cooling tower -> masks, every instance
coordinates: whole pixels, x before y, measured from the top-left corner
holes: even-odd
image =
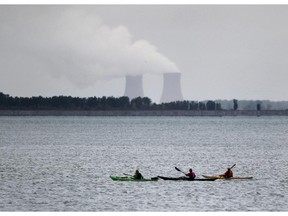
[[[130,98],[130,100],[137,97],[144,97],[143,85],[142,82],[143,76],[141,75],[126,75],[126,84],[124,96],[126,96]]]
[[[163,103],[175,101],[182,101],[183,99],[182,93],[181,90],[181,73],[164,73],[163,76],[163,90],[161,98],[160,103]]]

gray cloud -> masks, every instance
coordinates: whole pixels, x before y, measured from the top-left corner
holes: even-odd
[[[39,10],[37,14],[30,15],[30,8],[24,8],[20,9],[8,7],[10,13],[1,13],[0,17],[1,47],[0,56],[2,60],[1,64],[2,70],[10,73],[14,70],[33,71],[36,73],[43,72],[51,74],[55,78],[65,77],[82,89],[100,80],[121,77],[127,74],[139,74],[173,72],[179,71],[176,65],[166,57],[158,51],[156,47],[146,40],[133,40],[133,36],[124,25],[120,25],[113,27],[106,25],[102,19],[96,15],[80,9],[74,9],[70,8],[61,10],[57,13],[50,10],[43,11]],[[13,66],[18,64],[18,68]]]

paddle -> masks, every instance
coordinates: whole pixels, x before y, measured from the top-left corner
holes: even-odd
[[[124,173],[123,174],[127,176],[132,176],[130,177],[134,176],[129,174]]]
[[[181,172],[186,175],[187,174],[179,169],[180,168],[175,167],[176,170],[180,172]]]

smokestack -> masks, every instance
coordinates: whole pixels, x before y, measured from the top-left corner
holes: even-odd
[[[181,82],[180,84],[181,78],[181,73],[164,73],[163,76],[163,90],[161,98],[160,103],[163,103],[175,101],[182,101],[183,99],[182,93],[181,90]]]
[[[131,99],[138,97],[144,97],[143,85],[142,82],[143,76],[141,75],[126,75],[126,84],[124,96],[126,96],[130,98]]]

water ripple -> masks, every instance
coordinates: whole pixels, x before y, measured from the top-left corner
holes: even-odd
[[[288,198],[286,194],[288,179],[286,174],[288,147],[287,143],[288,118],[268,117],[255,118],[241,117],[204,118],[168,117],[0,117],[0,180],[0,211],[172,211],[287,211]],[[224,180],[217,180],[213,182],[181,182],[160,180],[156,182],[119,182],[110,180],[109,175],[132,174],[138,167],[145,177],[164,176],[182,176],[183,174],[175,170],[175,165],[185,171],[192,167],[199,179],[202,174],[221,174],[234,163],[238,165],[233,169],[236,176],[254,176],[253,180],[230,181]]]

